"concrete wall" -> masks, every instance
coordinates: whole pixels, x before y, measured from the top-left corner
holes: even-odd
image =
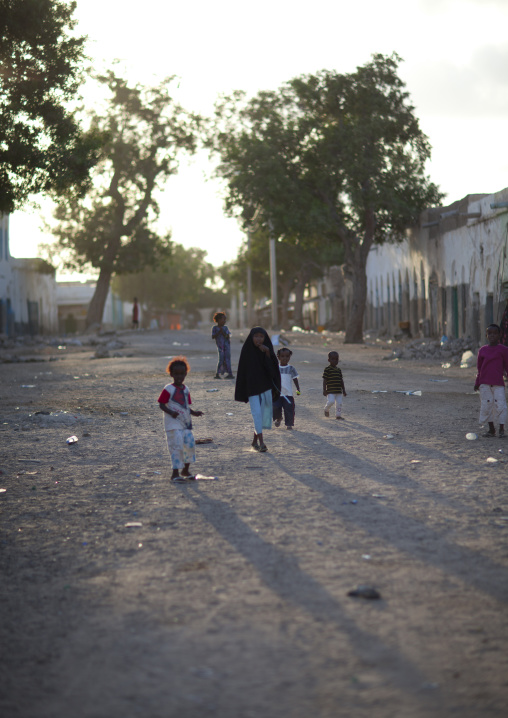
[[[19,334],[53,334],[58,332],[55,269],[43,260],[35,259],[18,259],[12,258],[12,286],[11,291],[12,305],[14,312],[14,333]]]
[[[364,322],[365,329],[373,329],[392,335],[400,333],[402,328],[413,335],[439,337],[444,334],[450,338],[469,337],[481,343],[487,324],[500,322],[508,297],[508,205],[508,188],[490,195],[470,195],[446,207],[429,209],[422,213],[418,227],[408,230],[402,242],[372,247],[367,264],[367,303]],[[311,282],[305,293],[304,324],[312,328],[322,325],[336,330],[345,329],[352,301],[352,284],[340,267],[331,267],[322,279]],[[333,315],[337,320],[334,326],[330,323]]]
[[[9,250],[9,216],[0,214],[0,334],[9,335],[13,334],[14,322],[14,312],[12,308],[11,292],[12,282],[12,263]]]
[[[402,243],[374,247],[370,252],[367,265],[367,281],[368,291],[365,327],[383,330],[390,334],[396,333],[400,322],[408,323],[412,335],[460,337],[469,336],[478,341],[484,336],[486,326],[493,321],[500,321],[505,305],[502,287],[506,269],[508,226],[508,208],[492,209],[490,205],[508,201],[508,188],[496,194],[469,196],[447,207],[428,210],[422,214],[419,227],[410,230]]]
[[[54,333],[58,330],[57,315],[55,269],[45,261],[38,259],[16,259],[10,255],[9,216],[0,214],[0,334],[9,335]]]

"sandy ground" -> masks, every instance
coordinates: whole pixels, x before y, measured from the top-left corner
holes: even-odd
[[[466,432],[477,431],[479,397],[472,394],[474,371],[422,362],[384,361],[387,349],[338,345],[347,391],[341,422],[323,417],[322,374],[328,349],[321,338],[296,337],[292,347],[302,389],[294,433],[276,428],[264,435],[270,452],[260,455],[250,448],[252,428],[248,406],[234,402],[232,382],[214,381],[215,345],[201,332],[130,333],[123,335],[129,357],[92,360],[91,348],[44,349],[37,363],[0,364],[0,465],[1,553],[0,714],[5,718],[207,718],[387,718],[507,716],[508,697],[508,544],[507,444],[499,439],[465,440]],[[169,355],[186,353],[193,369],[187,380],[195,406],[206,413],[194,422],[196,438],[211,437],[214,443],[198,446],[196,470],[218,479],[173,485],[157,398],[167,379],[164,371]],[[361,583],[377,588],[382,599],[371,601],[346,595]],[[233,346],[234,369],[242,345],[236,336]],[[422,396],[407,396],[395,390],[422,390]],[[79,443],[67,445],[68,436],[77,435]]]

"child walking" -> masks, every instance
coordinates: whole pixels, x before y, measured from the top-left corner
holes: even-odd
[[[486,333],[488,344],[481,347],[477,357],[477,374],[474,387],[476,392],[479,388],[481,403],[479,422],[482,424],[488,421],[489,431],[482,436],[486,437],[496,437],[495,421],[499,422],[499,438],[505,438],[504,426],[507,416],[507,406],[504,381],[504,375],[508,375],[508,348],[500,343],[501,329],[497,324],[492,324],[487,327]]]
[[[331,351],[328,355],[329,366],[324,369],[323,377],[323,395],[328,398],[324,410],[324,415],[329,418],[329,411],[335,402],[336,412],[336,419],[340,420],[344,418],[341,416],[342,402],[343,397],[347,396],[342,375],[342,371],[338,368],[339,354],[335,351]]]
[[[235,390],[235,400],[240,402],[249,403],[254,423],[254,437],[252,443],[254,449],[261,452],[267,452],[263,437],[263,430],[272,428],[272,390],[278,397],[281,387],[281,380],[278,361],[275,355],[271,341],[265,329],[261,327],[254,327],[245,341],[241,351],[238,365]]]
[[[282,419],[282,415],[284,412],[284,421],[287,430],[292,430],[294,425],[295,409],[295,401],[293,395],[293,381],[296,387],[298,396],[300,393],[300,389],[298,379],[298,373],[294,366],[290,365],[289,362],[293,352],[286,347],[278,349],[277,354],[281,379],[281,392],[279,397],[273,401],[273,417],[276,427],[280,426]]]
[[[212,339],[216,341],[218,352],[218,361],[215,379],[220,379],[222,374],[227,373],[226,379],[234,379],[231,368],[231,350],[230,341],[231,333],[226,324],[226,314],[222,312],[217,312],[213,318],[215,325],[212,329]]]
[[[192,421],[191,416],[201,417],[204,412],[191,409],[191,399],[189,391],[184,382],[190,368],[186,357],[180,356],[172,359],[165,370],[173,378],[173,383],[165,386],[158,400],[160,408],[164,413],[164,427],[166,432],[167,442],[172,464],[172,471],[171,480],[176,481],[183,481],[193,477],[189,470],[190,464],[195,462],[195,442],[192,430]]]

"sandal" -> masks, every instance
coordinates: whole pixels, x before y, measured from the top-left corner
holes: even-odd
[[[266,452],[268,451],[267,447],[264,443],[260,445],[258,451],[261,452]]]
[[[483,434],[482,433],[482,437],[487,438],[493,438],[496,436],[495,432],[491,432],[489,431]]]

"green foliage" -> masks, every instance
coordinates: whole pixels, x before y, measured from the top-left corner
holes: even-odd
[[[67,104],[74,100],[82,78],[85,37],[77,37],[71,34],[76,22],[73,18],[76,2],[62,2],[58,0],[0,0],[0,212],[8,213],[22,206],[30,194],[41,192],[54,195],[81,194],[88,188],[90,171],[97,161],[101,138],[95,131],[83,132]]]
[[[58,224],[52,230],[57,238],[57,247],[62,253],[65,266],[74,269],[90,266],[100,270],[97,288],[89,309],[87,323],[100,323],[110,279],[113,275],[140,271],[146,266],[156,267],[170,252],[169,234],[161,239],[153,227],[160,211],[155,195],[162,187],[166,179],[178,171],[178,155],[184,151],[191,153],[195,151],[202,118],[185,112],[171,97],[170,88],[173,78],[168,78],[156,87],[146,88],[139,86],[129,87],[127,82],[110,71],[104,76],[97,78],[110,90],[110,98],[102,112],[90,111],[91,125],[94,131],[106,138],[102,158],[94,173],[93,187],[85,198],[61,200],[55,214]]]
[[[172,309],[189,311],[195,308],[227,304],[227,292],[212,289],[209,285],[216,281],[218,272],[212,265],[205,260],[206,251],[195,248],[187,249],[178,244],[171,244],[171,257],[165,259],[158,269],[147,268],[135,274],[123,274],[115,278],[112,283],[114,289],[124,301],[131,301],[135,295],[146,309],[163,311]]]
[[[98,269],[107,269],[118,274],[140,270],[146,265],[156,266],[164,256],[168,256],[169,235],[160,239],[151,226],[160,213],[155,195],[166,179],[178,171],[178,154],[182,151],[194,152],[196,147],[196,133],[200,124],[200,117],[186,113],[171,97],[169,90],[173,78],[168,78],[155,88],[129,87],[126,82],[111,71],[97,79],[107,86],[111,94],[107,107],[100,113],[94,110],[90,113],[92,127],[106,139],[101,160],[94,172],[94,184],[85,198],[60,201],[55,214],[58,224],[52,231],[57,236],[59,249],[63,250],[66,268],[78,269],[88,265]]]
[[[209,145],[221,157],[218,173],[226,182],[226,210],[240,217],[245,227],[256,217],[259,225],[271,230],[285,242],[300,244],[315,256],[316,250],[332,238],[341,245],[347,267],[354,279],[353,309],[345,340],[360,341],[366,293],[365,270],[368,253],[372,244],[401,239],[406,228],[416,222],[421,211],[440,202],[442,194],[425,174],[425,164],[430,156],[430,144],[421,130],[403,83],[397,74],[400,57],[377,54],[364,66],[349,74],[325,71],[292,79],[275,92],[261,92],[249,101],[242,92],[226,98],[217,105],[215,133]]]

